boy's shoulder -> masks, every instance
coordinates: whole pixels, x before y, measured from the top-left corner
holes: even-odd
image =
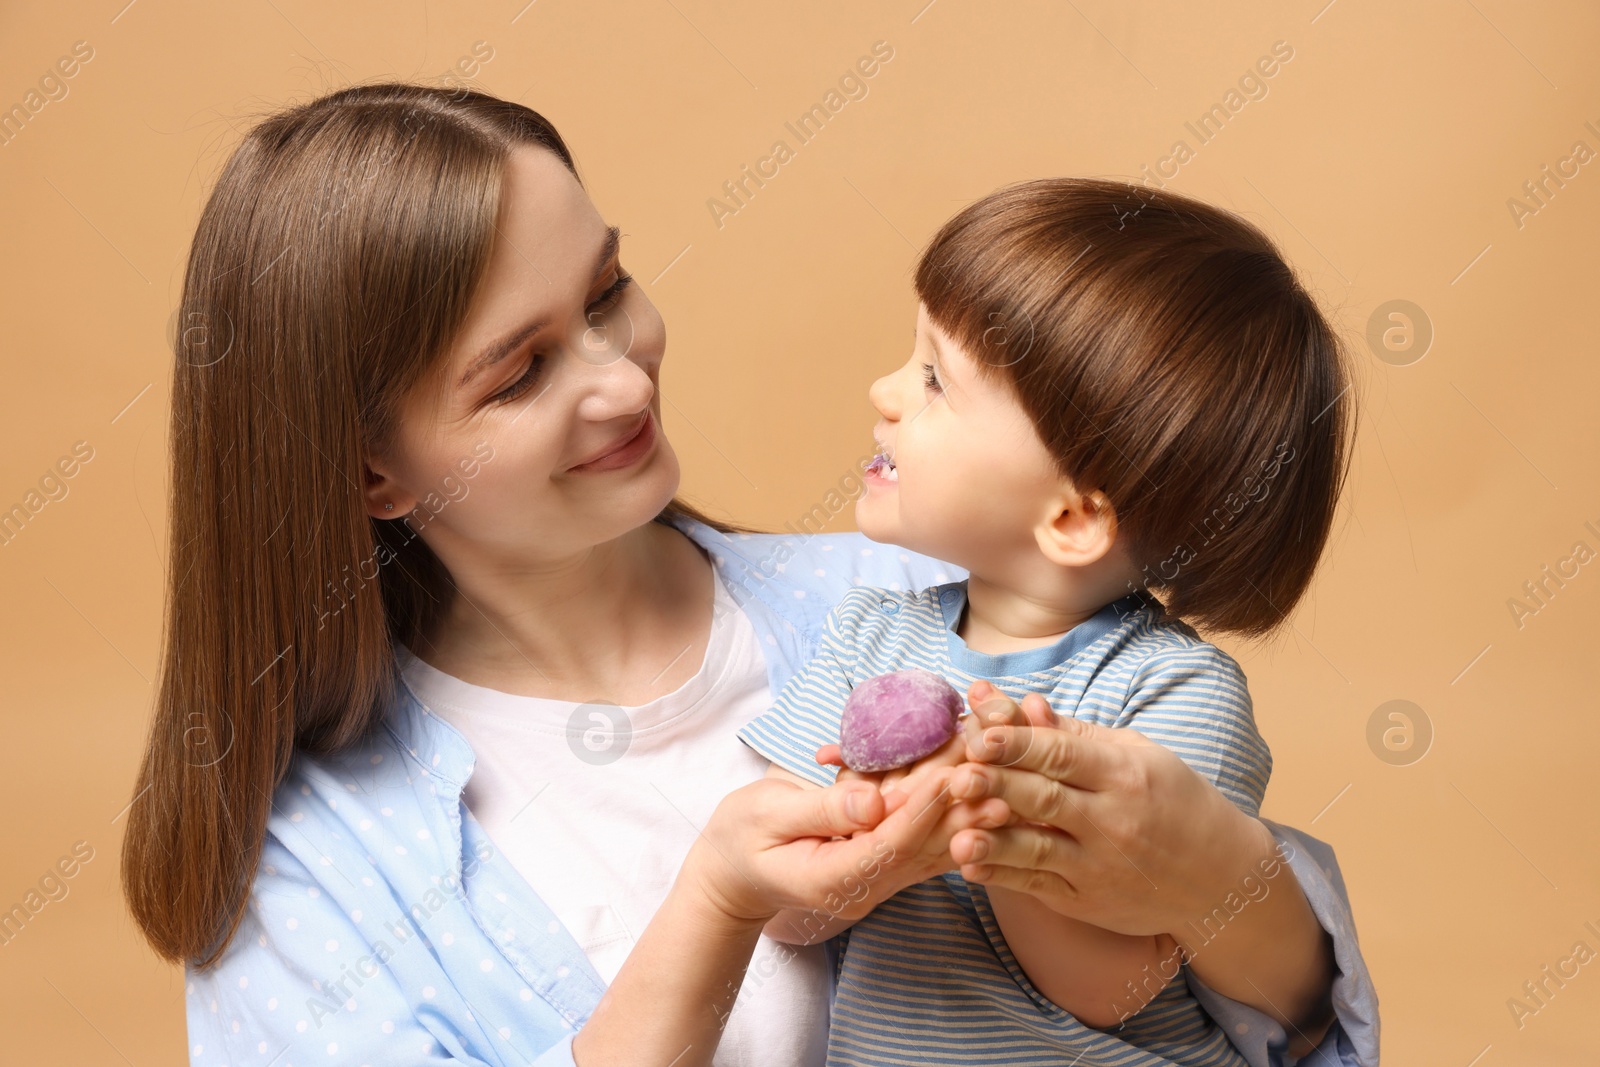
[[[1202,636],[1187,622],[1167,615],[1159,601],[1146,592],[1118,600],[1111,607],[1118,610],[1119,622],[1113,654],[1127,666],[1146,670],[1176,663],[1210,663],[1230,671],[1240,671],[1237,661],[1226,651]]]
[[[958,602],[965,584],[964,580],[908,588],[876,585],[857,585],[841,593],[832,611],[839,617],[892,619],[904,613],[913,614],[940,615],[942,604]]]

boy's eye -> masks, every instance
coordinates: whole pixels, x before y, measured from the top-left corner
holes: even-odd
[[[925,388],[931,391],[938,392],[942,388],[935,374],[934,368],[932,364],[923,364],[923,379]]]

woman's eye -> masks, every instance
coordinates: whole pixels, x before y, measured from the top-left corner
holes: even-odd
[[[942,388],[935,374],[934,368],[932,364],[923,364],[923,381],[926,389],[936,392],[941,391]]]
[[[613,306],[633,281],[632,275],[624,272],[619,267],[619,277],[588,307],[588,317],[592,318],[596,315],[603,314]]]
[[[517,399],[536,383],[542,371],[545,356],[536,354],[530,361],[527,370],[518,379],[496,394],[493,399],[499,402],[507,402]],[[590,320],[610,310],[633,281],[632,275],[621,271],[618,278],[587,307],[586,315]]]
[[[531,359],[528,368],[519,378],[495,395],[494,400],[501,402],[507,402],[519,398],[536,382],[542,370],[544,355],[535,354]]]

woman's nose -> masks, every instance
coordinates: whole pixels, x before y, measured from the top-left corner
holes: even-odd
[[[583,360],[578,362],[587,380],[583,398],[580,403],[580,415],[587,420],[599,422],[635,415],[650,404],[656,391],[656,386],[645,366],[631,358],[621,357],[600,363]]]

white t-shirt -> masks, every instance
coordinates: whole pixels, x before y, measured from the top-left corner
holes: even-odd
[[[421,702],[463,733],[475,752],[475,767],[463,799],[486,833],[577,940],[603,980],[610,983],[668,891],[698,832],[727,793],[764,775],[768,762],[737,739],[737,730],[772,704],[765,663],[754,629],[716,576],[715,599],[709,646],[699,672],[675,691],[639,707],[579,703],[515,695],[467,683],[430,666],[402,647],[398,655],[406,683]],[[718,1067],[821,1067],[825,1057],[832,985],[823,946],[795,947],[761,936],[713,1062]]]

